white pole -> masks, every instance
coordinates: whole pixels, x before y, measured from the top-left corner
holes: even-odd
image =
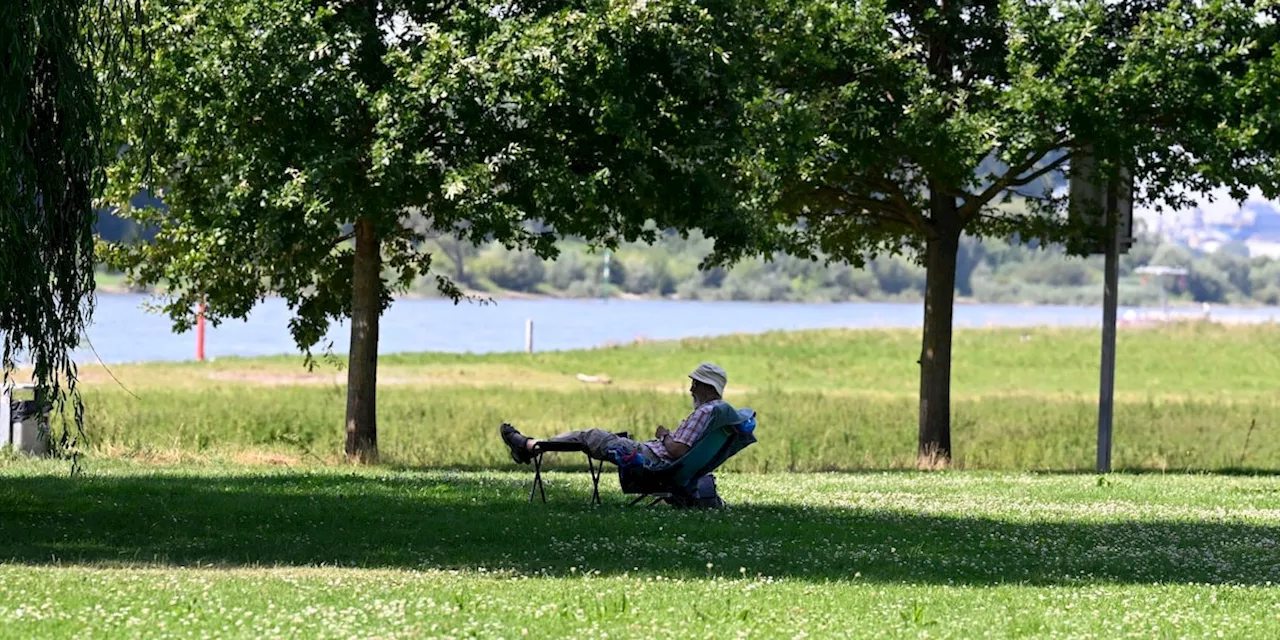
[[[12,429],[12,422],[10,413],[11,407],[10,386],[0,384],[0,429],[3,432],[4,438],[0,445],[9,445],[13,444]]]
[[[533,321],[531,318],[526,320],[525,331],[525,347],[526,353],[533,354]]]
[[[604,257],[602,291],[602,299],[606,301],[609,297],[610,279],[610,269],[611,251],[606,248]]]

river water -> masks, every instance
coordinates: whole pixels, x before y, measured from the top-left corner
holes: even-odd
[[[919,328],[923,320],[921,303],[857,303],[821,304],[639,300],[500,300],[486,305],[427,299],[398,299],[381,319],[379,351],[383,353],[430,351],[484,353],[524,350],[526,319],[534,322],[534,346],[537,351],[589,348],[644,339],[654,340],[784,330],[827,328]],[[174,334],[166,317],[143,310],[144,295],[100,295],[86,345],[75,355],[80,362],[117,362],[192,360],[195,356],[195,333]],[[297,353],[287,330],[290,313],[282,299],[268,299],[258,306],[246,321],[229,321],[206,330],[206,358]],[[955,308],[955,327],[1028,326],[1101,326],[1101,309],[1096,307],[961,304]],[[1280,309],[1246,309],[1214,308],[1214,318],[1247,320],[1280,318]],[[335,353],[346,353],[348,341],[347,324],[334,325],[326,338],[333,341]]]

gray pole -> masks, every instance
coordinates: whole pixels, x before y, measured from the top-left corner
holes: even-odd
[[[1169,320],[1169,292],[1165,292],[1165,274],[1160,274],[1160,320]]]
[[[1107,194],[1106,227],[1108,231],[1106,243],[1101,362],[1101,376],[1098,421],[1097,466],[1099,474],[1111,471],[1111,455],[1116,333],[1118,290],[1118,234],[1116,220],[1116,195],[1114,186],[1109,186]]]

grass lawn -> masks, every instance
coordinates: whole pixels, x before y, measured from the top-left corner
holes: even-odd
[[[1114,462],[1131,473],[1093,476],[1098,334],[1073,328],[957,331],[952,434],[958,470],[929,473],[900,470],[914,463],[918,336],[910,331],[832,331],[764,334],[536,355],[391,354],[381,359],[379,405],[380,468],[332,465],[341,449],[344,394],[341,371],[329,365],[309,374],[295,357],[130,365],[83,368],[89,450],[84,475],[71,479],[65,462],[0,454],[0,637],[787,637],[1280,637],[1280,393],[1280,328],[1192,325],[1120,333]],[[551,465],[547,505],[527,503],[529,470],[512,465],[495,433],[505,420],[536,436],[588,425],[649,434],[657,423],[671,425],[689,410],[683,375],[701,360],[714,360],[729,369],[732,403],[760,411],[759,442],[729,462],[717,480],[730,509],[712,512],[627,508],[612,475],[603,478],[604,506],[588,506],[589,480],[573,455]],[[609,375],[613,385],[583,386],[577,373]]]
[[[379,359],[379,447],[385,462],[414,467],[488,469],[512,466],[495,438],[497,424],[508,421],[534,436],[597,425],[649,437],[658,423],[673,426],[688,410],[686,373],[702,360],[713,360],[729,370],[729,401],[761,412],[761,443],[729,462],[735,471],[844,471],[912,467],[915,462],[919,337],[914,331],[808,331],[651,343],[593,350],[525,355],[389,354]],[[97,453],[171,460],[217,456],[247,459],[332,460],[342,450],[346,395],[344,373],[331,364],[309,374],[297,357],[113,366],[119,384],[98,366],[85,366],[87,427]],[[1280,388],[1280,326],[1230,327],[1194,324],[1119,334],[1114,464],[1121,469],[1162,470],[1280,469]],[[1090,329],[1000,329],[957,331],[953,380],[953,442],[957,469],[1092,470],[1096,437],[1099,335]],[[609,375],[611,385],[584,385],[575,379],[578,373]]]
[[[586,473],[552,473],[548,505],[527,503],[528,472],[404,471],[313,466],[291,469],[206,463],[171,466],[95,459],[83,478],[68,479],[64,463],[5,459],[0,469],[0,637],[234,636],[239,637],[733,637],[1274,637],[1280,622],[1280,478],[1267,476],[1050,474],[881,472],[854,474],[721,474],[719,485],[732,507],[719,512],[626,508],[611,476],[604,479],[605,505],[589,507]]]

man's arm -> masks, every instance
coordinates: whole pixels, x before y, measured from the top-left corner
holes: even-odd
[[[678,459],[689,452],[690,447],[678,441],[671,437],[671,432],[664,427],[660,425],[656,429],[655,437],[663,446],[672,460]]]
[[[668,433],[662,436],[661,441],[664,447],[673,460],[679,459],[685,455],[690,451],[691,447],[677,441]]]
[[[710,424],[714,407],[711,403],[707,403],[694,410],[673,433],[664,434],[660,438],[664,446],[673,459],[677,459],[688,453],[695,444],[705,434],[706,428]]]

